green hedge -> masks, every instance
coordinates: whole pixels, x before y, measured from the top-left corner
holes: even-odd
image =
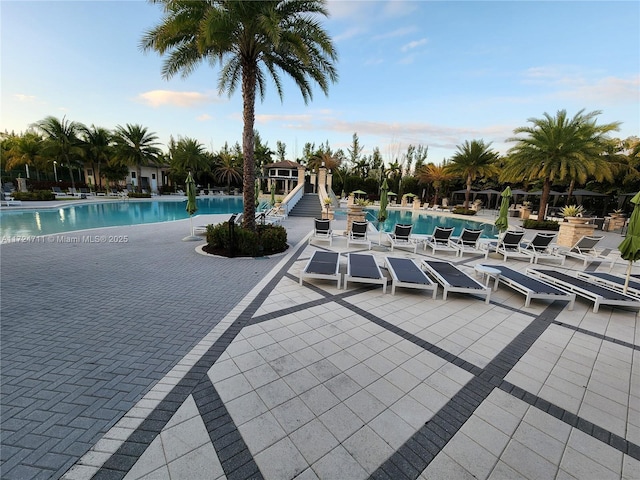
[[[540,221],[533,219],[527,219],[523,221],[523,227],[526,228],[540,230],[545,230],[558,231],[560,226],[559,222],[551,220]]]
[[[151,194],[149,193],[143,193],[133,192],[129,192],[128,194],[129,198],[151,198]]]
[[[55,195],[52,191],[48,190],[37,190],[29,192],[14,192],[10,195],[16,200],[35,201],[51,201],[56,199]]]
[[[287,242],[287,233],[284,227],[276,225],[257,225],[256,231],[251,231],[240,226],[234,225],[233,231],[234,235],[234,240],[233,251],[235,256],[254,256],[268,255],[285,251],[288,247]],[[220,249],[228,251],[231,243],[229,228],[229,222],[225,222],[215,225],[208,225],[206,235],[208,246],[214,249]]]
[[[463,207],[455,207],[452,212],[452,213],[462,215],[467,215],[469,216],[476,215],[476,211],[472,209],[466,209]]]

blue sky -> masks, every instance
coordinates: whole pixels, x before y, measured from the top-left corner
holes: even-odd
[[[639,2],[473,1],[329,1],[330,18],[323,22],[337,46],[339,81],[330,87],[328,98],[316,87],[313,100],[306,106],[296,86],[285,80],[282,103],[272,83],[268,85],[265,101],[256,103],[256,128],[274,152],[278,140],[286,143],[288,160],[298,157],[307,141],[319,145],[327,140],[333,149],[350,147],[353,133],[357,133],[367,155],[377,146],[386,160],[402,155],[410,144],[429,146],[428,160],[437,163],[451,156],[464,140],[482,139],[503,154],[509,147],[505,141],[516,127],[527,125],[527,119],[566,109],[571,116],[583,108],[587,111],[600,110],[599,122],[623,121],[618,137],[625,138],[640,133],[640,79]],[[145,125],[165,145],[170,135],[196,138],[209,150],[217,151],[226,143],[242,142],[241,93],[219,96],[216,88],[219,69],[203,64],[185,80],[180,75],[166,82],[161,75],[162,58],[155,53],[142,53],[138,48],[143,32],[157,24],[162,15],[159,7],[143,1],[0,1],[1,30],[1,93],[0,130],[22,132],[31,124],[50,115],[110,129],[128,123]]]

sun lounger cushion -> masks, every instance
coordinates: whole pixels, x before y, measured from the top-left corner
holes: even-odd
[[[349,281],[355,282],[379,284],[383,286],[383,293],[386,292],[387,279],[382,273],[373,255],[369,254],[360,254],[348,253],[347,274],[345,275],[344,286],[346,290]]]

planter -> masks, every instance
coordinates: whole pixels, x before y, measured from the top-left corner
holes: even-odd
[[[528,208],[522,208],[520,211],[520,217],[522,220],[526,220],[529,219],[531,212],[532,211]]]
[[[579,224],[584,224],[588,223],[589,219],[582,217],[564,217],[567,222],[574,225]]]

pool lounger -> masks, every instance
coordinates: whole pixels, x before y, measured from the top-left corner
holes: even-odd
[[[337,288],[340,288],[339,258],[339,254],[335,252],[315,251],[300,274],[299,280],[301,286],[304,278],[311,278],[337,281]]]
[[[387,278],[382,273],[376,262],[375,257],[371,254],[366,254],[348,253],[347,272],[344,278],[344,289],[347,289],[348,282],[370,283],[382,285],[383,289],[383,293],[386,293]]]
[[[622,293],[624,288],[625,278],[614,275],[609,273],[585,271],[586,272],[577,272],[578,278],[581,278],[604,285]],[[628,286],[627,293],[630,296],[640,299],[640,279],[631,276]]]
[[[529,307],[531,299],[565,300],[569,302],[568,306],[568,310],[572,310],[575,302],[576,294],[567,292],[547,283],[507,267],[500,265],[488,265],[500,271],[498,281],[525,295],[526,297],[524,306]]]
[[[385,257],[385,264],[392,278],[391,294],[395,294],[396,287],[402,287],[428,290],[432,290],[432,298],[435,299],[437,292],[437,285],[431,280],[414,260],[407,258],[389,257]]]
[[[422,266],[444,287],[443,295],[443,299],[446,300],[448,292],[468,293],[485,296],[485,303],[489,303],[491,291],[491,289],[483,285],[459,269],[449,262],[443,261],[422,260]]]
[[[594,302],[593,312],[597,313],[600,305],[621,306],[627,306],[633,308],[640,308],[640,300],[603,286],[553,270],[546,270],[534,269],[528,268],[527,273],[538,277],[547,282],[569,291],[573,292],[577,295]]]

